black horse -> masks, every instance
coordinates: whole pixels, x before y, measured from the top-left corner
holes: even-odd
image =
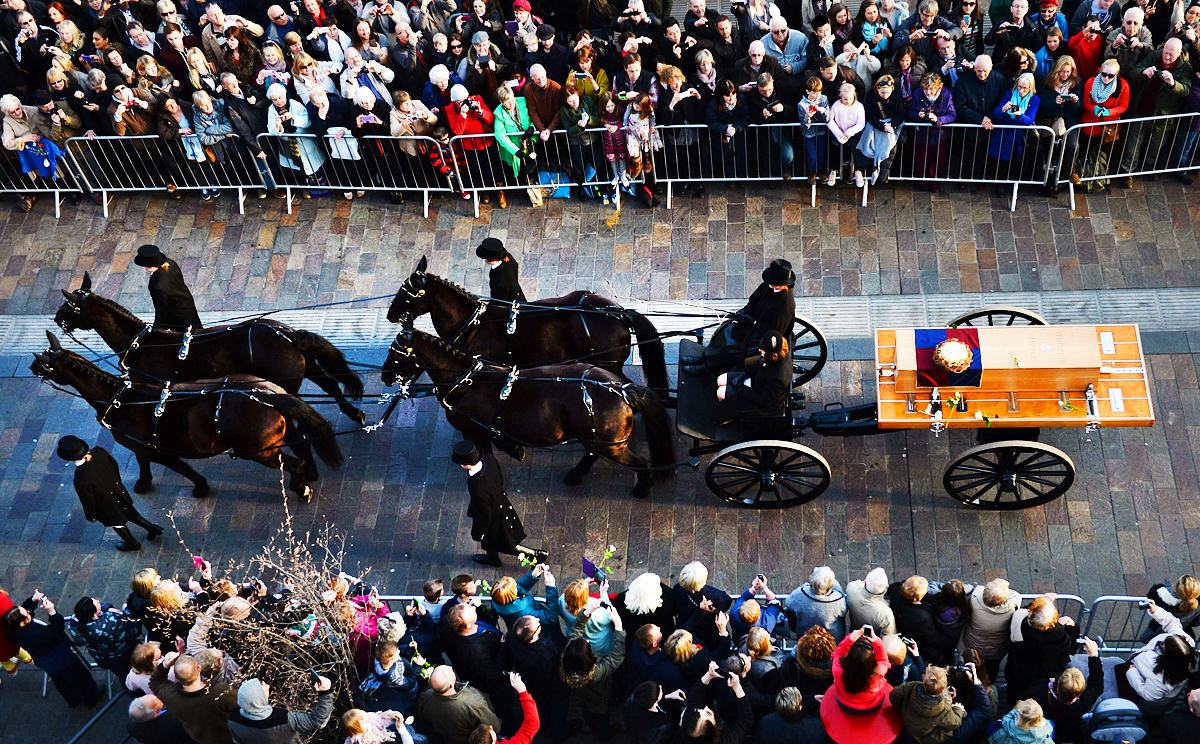
[[[544,299],[518,305],[476,297],[464,288],[427,271],[427,259],[422,257],[413,274],[404,282],[391,303],[387,317],[392,323],[430,313],[437,335],[454,346],[491,361],[525,367],[581,361],[606,369],[624,380],[623,366],[629,355],[634,333],[637,337],[648,385],[664,395],[669,387],[663,345],[656,327],[644,316],[594,292],[577,291],[562,297]]]
[[[629,383],[608,370],[582,362],[520,369],[488,363],[408,325],[397,337],[384,372],[385,382],[409,384],[426,371],[434,384],[449,423],[484,451],[491,451],[492,443],[518,460],[524,458],[524,446],[547,447],[574,440],[584,445],[588,452],[564,479],[570,485],[577,485],[600,456],[637,471],[637,480],[633,493],[640,498],[650,494],[655,469],[668,476],[675,458],[674,434],[664,404],[651,389]],[[637,412],[643,415],[650,452],[650,463],[629,448]]]
[[[211,457],[226,452],[237,458],[255,461],[274,470],[281,466],[292,475],[289,489],[311,500],[312,484],[319,478],[312,449],[333,469],[341,467],[343,457],[329,422],[308,404],[273,383],[250,375],[230,375],[217,379],[170,384],[168,397],[162,387],[111,375],[72,351],[62,349],[56,337],[48,331],[49,350],[36,356],[30,370],[40,378],[74,388],[97,412],[97,420],[112,431],[115,440],[136,454],[141,470],[138,485],[150,484],[149,462],[157,462],[194,482],[193,496],[207,496],[210,489],[207,480],[182,460]],[[283,452],[284,445],[292,449],[299,457]]]
[[[361,424],[365,422],[365,413],[349,403],[347,398],[362,399],[363,382],[350,368],[340,350],[319,334],[292,328],[279,322],[260,318],[236,324],[209,327],[195,333],[184,351],[185,333],[178,331],[154,329],[118,303],[92,293],[90,276],[86,271],[81,288],[72,292],[62,291],[65,300],[55,315],[55,323],[68,334],[78,330],[95,330],[118,357],[123,369],[129,370],[134,377],[150,383],[212,379],[231,374],[246,374],[272,381],[289,393],[297,393],[306,377],[335,399],[342,413]]]

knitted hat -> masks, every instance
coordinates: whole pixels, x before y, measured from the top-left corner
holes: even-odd
[[[529,0],[514,0],[513,5],[513,10],[524,10],[530,13],[531,7]]]
[[[881,595],[886,593],[889,585],[886,571],[881,567],[876,567],[869,572],[866,577],[864,583],[864,587],[867,592],[873,595]]]
[[[469,98],[469,93],[466,87],[460,84],[455,84],[451,90],[451,102],[456,103],[460,102]]]

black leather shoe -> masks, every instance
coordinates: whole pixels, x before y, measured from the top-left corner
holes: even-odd
[[[156,540],[163,534],[165,530],[161,527],[156,526],[151,530],[147,530],[147,534],[146,539],[150,541]]]
[[[131,543],[123,542],[117,546],[117,550],[122,551],[139,551],[142,547],[140,543],[135,542]]]
[[[473,557],[473,561],[481,565],[496,567],[502,567],[503,563],[499,557],[486,554],[475,554]]]

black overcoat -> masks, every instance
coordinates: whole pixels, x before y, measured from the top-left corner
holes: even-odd
[[[516,548],[525,538],[524,529],[504,490],[503,475],[495,458],[490,453],[483,456],[483,468],[477,474],[467,477],[470,500],[467,516],[472,519],[472,536],[487,551],[514,553]]]

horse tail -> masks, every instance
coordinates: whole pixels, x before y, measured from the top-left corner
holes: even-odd
[[[364,390],[363,381],[350,368],[343,353],[326,338],[313,332],[292,329],[288,332],[288,336],[299,351],[309,360],[315,359],[319,366],[341,383],[346,395],[355,400],[361,400]]]
[[[624,387],[625,396],[634,412],[642,414],[650,451],[650,464],[664,477],[670,477],[674,471],[673,465],[676,461],[675,436],[666,408],[658,394],[653,390],[647,387],[630,384]]]
[[[625,317],[636,336],[643,365],[643,371],[650,387],[665,395],[669,389],[669,383],[663,343],[658,330],[650,320],[640,313],[631,309],[625,309]]]
[[[339,469],[345,460],[336,439],[334,429],[327,419],[306,402],[295,396],[283,393],[271,394],[259,395],[282,414],[290,425],[294,422],[299,432],[309,438],[314,449],[320,458],[333,469]]]

